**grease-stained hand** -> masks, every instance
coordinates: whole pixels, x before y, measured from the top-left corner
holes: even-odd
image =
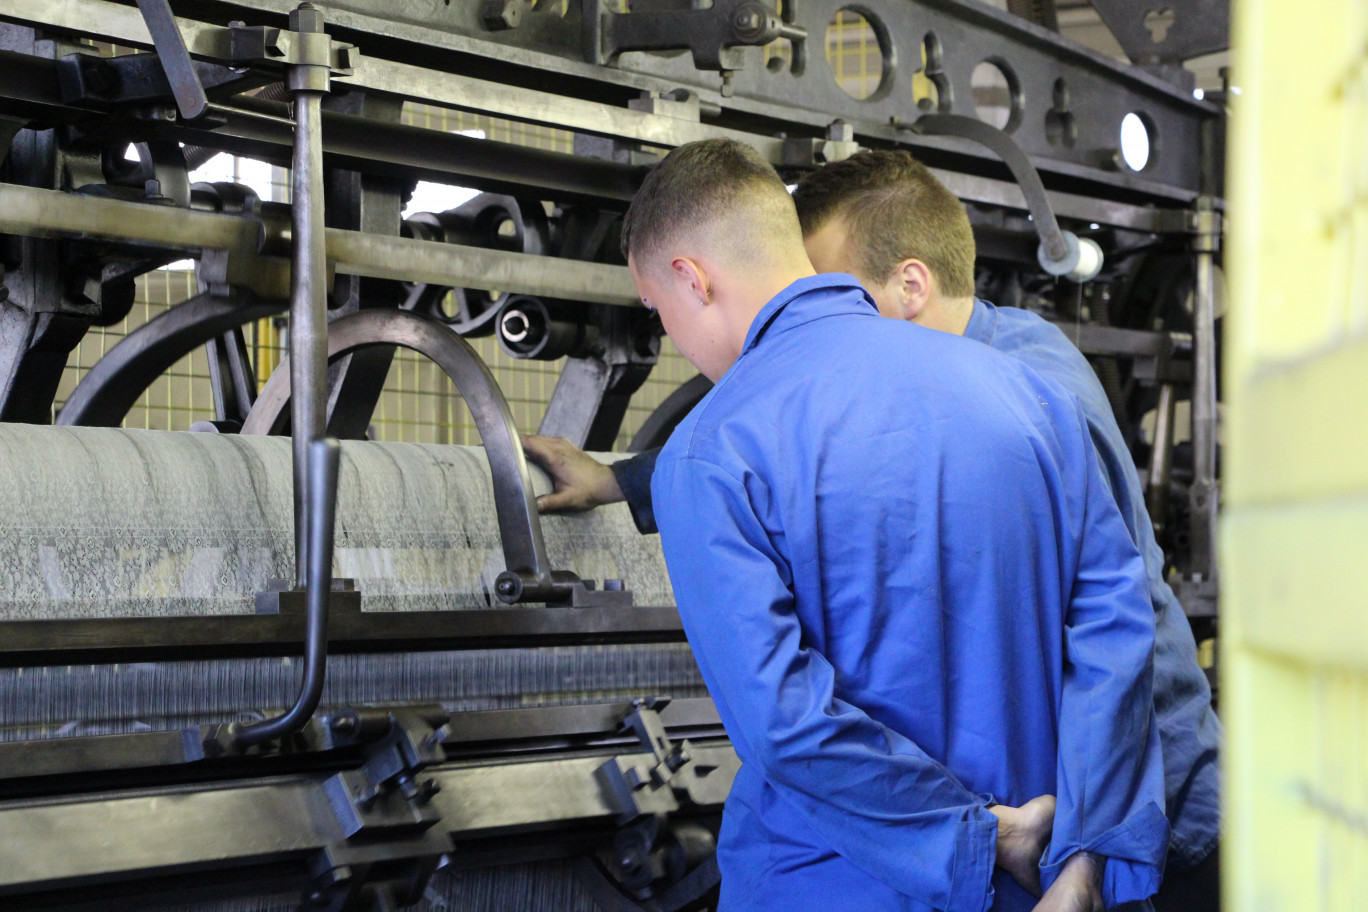
[[[1104,912],[1102,887],[1105,859],[1087,852],[1080,852],[1070,857],[1065,863],[1057,879],[1034,908],[1033,912]]]
[[[996,865],[1007,871],[1020,885],[1034,896],[1041,897],[1039,862],[1051,837],[1056,800],[1054,795],[1042,795],[1018,807],[995,805],[988,810],[999,818],[997,841]]]
[[[527,435],[522,438],[524,451],[529,459],[543,468],[551,477],[555,485],[554,492],[538,498],[538,509],[540,513],[582,512],[604,504],[620,502],[625,498],[611,469],[563,438]]]

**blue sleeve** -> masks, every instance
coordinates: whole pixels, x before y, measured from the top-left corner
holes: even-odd
[[[636,526],[643,535],[658,532],[653,507],[651,484],[656,464],[661,448],[646,450],[627,459],[615,462],[610,467],[629,507]]]
[[[983,797],[971,793],[946,769],[909,740],[877,722],[858,707],[834,697],[835,673],[825,657],[807,646],[788,584],[789,570],[757,516],[745,487],[722,468],[694,458],[665,458],[657,468],[654,486],[664,551],[679,610],[703,676],[739,755],[791,802],[830,846],[852,863],[897,890],[938,909],[985,910],[992,904],[997,824]]]
[[[1060,714],[1056,812],[1052,841],[1042,861],[1042,884],[1048,888],[1067,859],[1078,851],[1092,851],[1107,858],[1102,896],[1106,906],[1148,898],[1158,890],[1169,834],[1164,812],[1163,768],[1152,700],[1152,655],[1154,647],[1154,620],[1143,562],[1137,553],[1088,443],[1084,456],[1086,477],[1085,515],[1065,628],[1065,666]]]

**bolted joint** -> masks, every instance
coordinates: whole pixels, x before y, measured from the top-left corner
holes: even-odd
[[[509,604],[516,603],[521,596],[524,589],[524,583],[519,575],[511,571],[505,571],[498,576],[495,585],[495,592],[500,601]]]
[[[763,31],[765,23],[764,13],[755,7],[748,4],[738,9],[734,14],[732,24],[738,37],[748,38],[758,35]]]
[[[480,7],[480,14],[481,22],[487,30],[494,31],[510,30],[519,27],[527,7],[527,0],[483,0]]]
[[[767,8],[754,0],[748,0],[737,7],[733,12],[731,21],[733,33],[736,39],[745,43],[764,44],[778,36],[780,23],[772,8]]]

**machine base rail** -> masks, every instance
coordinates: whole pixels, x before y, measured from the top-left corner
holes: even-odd
[[[523,607],[438,611],[362,612],[358,593],[333,592],[329,632],[329,654],[526,647],[601,643],[682,642],[685,634],[674,607],[559,608]],[[303,609],[284,602],[280,614],[0,621],[0,667],[297,655],[302,648],[304,629]]]
[[[361,908],[380,892],[403,903],[438,867],[489,864],[491,840],[499,842],[498,862],[581,855],[611,844],[624,807],[599,785],[605,763],[646,776],[660,761],[622,730],[624,703],[468,714],[432,729],[444,714],[439,708],[341,709],[316,722],[319,764],[263,777],[260,757],[182,764],[206,770],[201,781],[175,781],[176,770],[154,766],[114,786],[97,774],[112,754],[109,737],[0,745],[0,775],[23,777],[40,751],[45,773],[52,758],[68,749],[65,774],[50,780],[62,793],[18,798],[11,778],[0,801],[0,828],[10,836],[0,846],[0,898],[32,908],[87,908],[97,887],[105,908],[131,908],[155,898],[240,895],[299,890],[309,908]],[[716,817],[740,765],[734,750],[718,734],[715,708],[706,700],[689,700],[661,717],[661,723],[710,740],[689,742],[685,782],[674,783],[671,814],[684,818]],[[119,744],[168,748],[167,738],[155,733],[120,737]],[[450,759],[468,740],[469,759]]]

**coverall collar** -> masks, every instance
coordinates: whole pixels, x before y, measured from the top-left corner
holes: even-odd
[[[755,347],[773,324],[778,332],[839,313],[859,313],[868,308],[872,315],[877,315],[877,308],[872,299],[854,276],[841,273],[828,273],[802,278],[790,284],[771,299],[759,312],[750,327],[742,349],[743,355]],[[859,295],[841,295],[835,299],[828,295],[814,295],[803,299],[810,292],[820,290],[843,291],[849,289]]]
[[[992,346],[996,332],[998,319],[996,306],[981,299],[975,298],[971,315],[963,334],[965,337]]]

